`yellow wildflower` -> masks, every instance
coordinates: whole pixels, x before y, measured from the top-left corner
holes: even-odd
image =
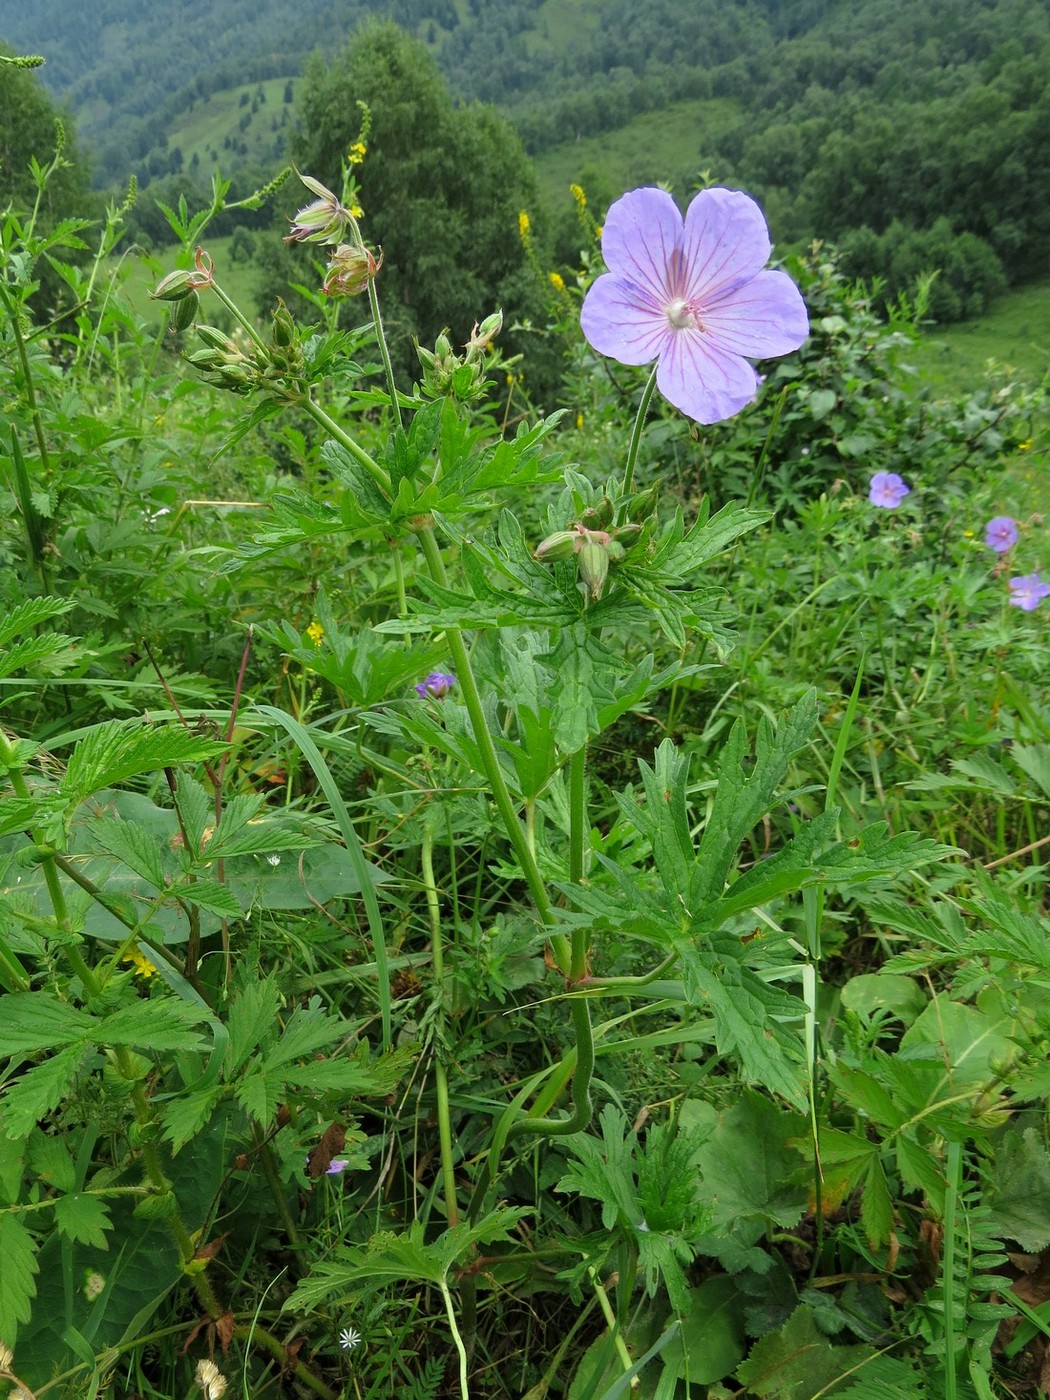
[[[531,225],[529,216],[526,210],[520,210],[518,218],[519,235],[522,241],[526,242],[529,237]]]
[[[324,636],[324,627],[315,619],[311,623],[306,630],[306,634],[313,642],[316,647],[320,647]]]
[[[136,948],[132,948],[120,958],[122,962],[133,964],[135,974],[147,978],[155,975],[157,968]]]
[[[565,286],[564,280],[558,272],[554,271],[549,273],[549,280],[556,291],[560,293],[565,291]]]
[[[367,153],[367,147],[364,141],[358,140],[351,145],[348,152],[348,163],[353,166],[362,163]]]
[[[967,529],[963,531],[963,537],[969,539],[974,538],[975,532],[971,529]]]
[[[582,413],[578,413],[576,419],[576,426],[577,430],[582,430],[584,423],[584,416]]]
[[[1022,452],[1026,452],[1031,450],[1034,444],[1033,439],[1028,439],[1018,444],[1018,451]]]
[[[587,202],[585,193],[581,185],[574,182],[570,187],[570,192],[581,210],[585,208]]]
[[[362,218],[364,211],[358,204],[354,203],[350,207],[349,211],[353,218],[358,219]]]

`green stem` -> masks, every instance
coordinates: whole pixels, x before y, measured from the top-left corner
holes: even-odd
[[[42,417],[36,399],[33,377],[26,347],[19,322],[18,309],[13,303],[5,285],[0,280],[0,297],[3,301],[11,327],[18,357],[22,368],[26,399],[30,408],[41,464],[46,482],[50,482],[52,474],[50,459],[47,448]]]
[[[633,487],[633,476],[639,449],[644,422],[656,385],[658,366],[655,364],[643,391],[630,440],[621,490],[621,496],[629,495]]]
[[[446,638],[487,780],[502,821],[541,921],[549,925],[553,920],[552,905],[523,824],[519,818],[504,777],[473,672],[468,651],[460,628],[451,628],[446,631]],[[448,581],[439,545],[432,528],[426,527],[418,533],[429,572],[436,583],[447,587]],[[569,976],[571,964],[571,948],[564,935],[550,935],[552,953],[563,975]]]
[[[569,802],[570,820],[569,843],[569,880],[574,883],[582,882],[585,874],[585,850],[587,829],[587,788],[586,771],[587,749],[585,745],[572,755],[569,766]],[[575,985],[587,976],[588,969],[588,939],[586,930],[573,930],[571,941],[570,984]]]
[[[392,412],[396,425],[399,429],[403,427],[393,367],[383,326],[374,277],[369,277],[368,282],[368,291],[374,326],[386,376]]]
[[[443,1277],[439,1282],[439,1286],[445,1305],[450,1327],[459,1357],[459,1369],[460,1391],[461,1400],[469,1400],[468,1375],[468,1361],[466,1349],[457,1324],[451,1295],[446,1281]]]
[[[268,347],[259,334],[255,326],[247,319],[233,300],[216,282],[212,281],[210,289],[235,318],[259,350],[268,353]]]
[[[456,1195],[448,1084],[444,1060],[444,969],[439,898],[433,869],[433,831],[429,819],[425,821],[421,852],[421,865],[431,931],[432,964],[436,987],[438,1032],[435,1056],[435,1079],[442,1179],[446,1204],[446,1214],[449,1227],[458,1225],[459,1216]]]
[[[331,434],[369,474],[384,493],[390,493],[390,479],[384,469],[333,419],[317,404],[307,394],[296,401],[300,407]]]
[[[288,1368],[295,1379],[324,1400],[340,1400],[340,1393],[332,1389],[302,1362],[294,1359],[288,1349],[271,1332],[254,1322],[250,1324],[239,1324],[234,1329],[233,1335],[237,1340],[260,1345],[284,1368]]]

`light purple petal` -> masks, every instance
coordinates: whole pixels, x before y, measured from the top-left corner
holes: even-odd
[[[697,332],[682,331],[672,335],[666,350],[660,357],[656,385],[665,398],[681,411],[701,424],[711,424],[733,416],[754,399],[757,389],[757,376],[749,363],[739,356],[725,352],[708,338]]]
[[[688,271],[688,287],[681,293],[690,299],[705,302],[757,275],[769,258],[770,243],[765,220],[757,204],[743,193],[720,188],[701,191],[693,200],[687,211],[682,245],[684,266]]]
[[[796,285],[786,274],[776,271],[762,271],[743,285],[739,285],[712,301],[706,299],[701,310],[701,319],[706,331],[716,340],[722,349],[753,358],[761,358],[790,353],[801,345],[809,333],[808,315],[804,301]]]
[[[602,231],[602,256],[609,271],[625,281],[637,284],[661,304],[668,300],[668,268],[676,258],[681,245],[683,223],[681,214],[671,196],[663,190],[647,187],[628,192],[610,206]]]
[[[581,329],[589,344],[600,353],[627,364],[638,365],[650,362],[662,352],[672,332],[665,310],[647,291],[607,272],[596,280],[585,297],[580,313]]]

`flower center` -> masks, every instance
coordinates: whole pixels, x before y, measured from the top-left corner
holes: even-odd
[[[693,329],[702,331],[703,327],[697,308],[694,303],[684,299],[676,299],[669,304],[666,309],[666,314],[671,327],[676,330]]]

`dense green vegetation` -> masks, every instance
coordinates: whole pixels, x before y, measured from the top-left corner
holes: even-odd
[[[0,61],[0,94],[39,153],[29,180],[0,199],[0,1384],[16,1400],[220,1400],[226,1396],[377,1400],[1037,1400],[1050,1367],[1045,1260],[1050,1249],[1050,926],[1046,906],[1050,760],[1046,651],[1048,389],[1042,372],[937,383],[923,328],[943,284],[914,256],[904,296],[862,283],[828,241],[777,251],[809,314],[736,417],[694,424],[654,393],[649,368],[599,356],[581,335],[581,304],[602,271],[599,233],[616,168],[599,168],[548,210],[506,115],[452,99],[426,49],[392,24],[372,23],[295,78],[293,152],[304,176],[243,205],[223,183],[143,215],[150,191],[94,210],[79,163],[52,162],[54,109],[32,74]],[[604,32],[593,6],[478,4],[434,10],[433,53],[454,23],[480,47],[495,21],[527,53]],[[845,5],[738,5],[741,69],[847,21]],[[749,95],[727,86],[687,100],[713,144],[743,162]],[[991,253],[991,233],[920,229],[969,276]],[[635,62],[650,81],[671,51],[639,6]],[[285,107],[285,80],[251,78],[233,112]],[[664,139],[670,106],[621,126],[608,143]],[[1047,342],[1042,299],[995,344]],[[609,4],[607,58],[628,61],[627,11]],[[130,234],[149,233],[154,301],[143,300]],[[820,184],[769,185],[783,219]],[[960,73],[984,40],[965,26],[948,48]],[[850,88],[833,49],[818,110]],[[681,264],[643,227],[637,244],[676,277]],[[894,222],[870,217],[864,239],[889,249]],[[855,21],[857,54],[884,55]],[[688,308],[669,302],[665,339]]]
[[[1050,63],[1050,6],[1046,0],[912,0],[903,11],[897,2],[782,4],[775,0],[657,0],[640,7],[631,0],[490,0],[457,6],[442,0],[427,6],[304,3],[293,14],[274,2],[199,5],[185,19],[174,47],[161,36],[169,21],[158,11],[109,0],[71,21],[64,7],[24,9],[19,0],[0,0],[0,37],[47,51],[50,80],[72,105],[98,153],[98,171],[110,185],[122,185],[131,171],[170,204],[182,191],[200,200],[216,160],[242,195],[269,179],[295,145],[283,98],[313,49],[331,56],[369,13],[390,15],[408,26],[435,57],[460,102],[492,101],[511,117],[541,169],[591,176],[610,196],[629,183],[665,181],[684,191],[706,171],[715,181],[751,190],[761,199],[782,246],[829,238],[847,251],[852,274],[882,278],[889,299],[913,286],[917,273],[938,268],[930,309],[942,323],[979,314],[1007,287],[1043,274],[1050,256],[1050,184],[1044,135],[1050,121],[1045,74]],[[658,114],[662,140],[654,141],[648,119]],[[594,153],[576,144],[598,140]]]

